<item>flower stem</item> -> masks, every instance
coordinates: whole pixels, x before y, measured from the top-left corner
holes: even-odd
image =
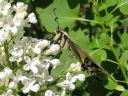
[[[7,63],[6,61],[7,64],[4,64],[10,67],[11,69],[11,62],[9,60],[9,55],[8,48],[8,44],[6,40],[4,43],[4,47],[6,58]]]

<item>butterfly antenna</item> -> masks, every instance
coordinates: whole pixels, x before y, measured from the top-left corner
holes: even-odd
[[[60,18],[56,15],[55,10],[58,8],[54,8],[53,10],[55,17],[55,21],[57,24],[57,29],[60,29],[58,19]]]

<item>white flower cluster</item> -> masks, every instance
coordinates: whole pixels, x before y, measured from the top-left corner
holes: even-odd
[[[27,5],[23,4],[25,3],[19,2],[15,5],[13,6],[11,6],[11,3],[7,3],[5,0],[0,0],[0,42],[2,43],[6,41],[8,41],[13,37],[19,36],[16,38],[23,36],[23,33],[25,32],[22,31],[25,25],[25,23],[31,22],[29,23],[36,23],[37,21],[35,17],[34,13],[30,13],[29,16],[26,11],[27,11]]]
[[[50,91],[50,89],[46,90],[45,95],[46,96],[65,96],[66,92],[66,90],[68,90],[73,91],[75,88],[75,82],[78,80],[82,82],[85,80],[85,75],[78,72],[80,72],[79,68],[80,70],[81,66],[79,62],[78,61],[75,65],[73,62],[69,68],[68,72],[66,74],[65,78],[62,79],[63,76],[62,75],[61,80],[55,85],[61,88],[61,92],[59,93],[56,91],[51,89]]]
[[[13,96],[22,94],[26,94],[31,95],[32,92],[36,92],[38,95],[53,96],[64,96],[67,89],[68,90],[72,90],[76,89],[74,84],[77,80],[84,81],[85,76],[82,74],[73,74],[80,70],[80,65],[78,62],[75,67],[73,63],[69,69],[70,73],[68,71],[66,75],[66,81],[65,78],[62,79],[65,76],[55,78],[52,73],[60,63],[59,59],[52,58],[60,51],[60,46],[57,44],[51,44],[51,42],[47,40],[33,38],[31,37],[27,37],[23,36],[24,32],[24,27],[28,26],[30,22],[31,23],[36,23],[37,21],[35,16],[34,13],[27,14],[27,8],[28,6],[22,2],[19,2],[15,4],[17,5],[12,5],[4,0],[0,0],[0,96]],[[54,83],[53,86],[59,87],[62,89],[59,93],[51,88],[49,84],[55,81],[56,80],[58,80],[57,83]],[[60,79],[56,79],[58,78],[62,78]]]

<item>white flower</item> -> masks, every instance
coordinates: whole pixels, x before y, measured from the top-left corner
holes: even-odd
[[[14,25],[15,27],[19,27],[21,24],[23,20],[27,14],[25,11],[24,12],[15,14],[14,18],[13,19]]]
[[[10,50],[11,55],[13,55],[8,59],[11,61],[15,61],[19,62],[22,61],[23,49],[16,47],[14,49]]]
[[[70,66],[69,70],[72,71],[81,71],[81,66],[80,62],[75,63],[77,64],[72,63]]]
[[[9,78],[13,76],[13,71],[9,68],[6,67],[4,70],[6,77],[7,78]]]
[[[13,91],[10,89],[9,89],[6,94],[5,96],[13,96],[12,93],[13,95]]]
[[[57,84],[57,86],[62,87],[64,89],[74,90],[75,88],[74,82],[76,81],[76,77],[75,79],[69,72],[66,74],[66,80],[64,80],[64,81]]]
[[[10,25],[5,23],[3,27],[3,28],[5,32],[9,32],[11,27]]]
[[[44,54],[47,55],[56,55],[60,49],[60,46],[57,44],[53,44],[49,46],[51,47],[47,50],[46,50]]]
[[[17,88],[17,84],[14,82],[10,82],[9,84],[9,88],[12,89],[16,89]]]
[[[41,74],[43,78],[45,81],[50,81],[48,82],[53,81],[53,77],[49,75],[48,71],[46,70]]]
[[[30,13],[28,16],[28,20],[29,22],[35,24],[33,23],[37,23],[37,21],[36,17],[34,13]]]
[[[0,72],[0,86],[3,86],[4,85],[6,81],[6,77],[5,72]]]
[[[81,81],[84,81],[85,79],[85,75],[83,74],[77,74],[79,75],[75,76],[75,78]]]
[[[8,32],[3,29],[1,29],[0,32],[0,42],[4,42],[5,40],[9,40],[9,32]]]
[[[12,82],[9,83],[9,88],[13,89],[17,89],[18,84],[21,79],[23,76],[22,75],[22,71],[19,69],[17,70],[15,75],[13,75],[12,80],[13,78]]]
[[[56,96],[54,92],[53,94],[53,91],[49,90],[46,90],[45,95],[46,96]]]
[[[6,67],[5,68],[2,73],[1,71],[0,74],[0,86],[4,84],[7,84],[8,86],[9,79],[12,78],[13,75],[12,70]]]
[[[24,58],[27,63],[27,64],[24,65],[24,70],[30,70],[34,73],[37,73],[38,71],[37,65],[41,63],[42,62],[40,62],[38,57],[33,58],[32,60],[27,56],[24,57]]]
[[[73,84],[77,81],[76,80],[84,81],[85,79],[85,75],[83,74],[79,74],[75,76],[74,76],[70,73],[68,72],[66,75],[66,80],[64,80],[64,81],[57,84],[57,86],[61,87],[62,89],[63,87],[63,90],[69,89],[70,90],[74,90],[75,88],[75,84]]]
[[[13,93],[14,92],[10,89],[8,90],[7,90],[6,94],[5,92],[1,95],[0,96],[14,96]]]
[[[37,44],[36,44],[34,48],[31,49],[36,53],[39,54],[42,50],[43,49],[50,45],[50,41],[46,40],[40,40],[40,42],[39,40]]]
[[[41,85],[45,84],[46,81],[50,82],[54,80],[54,79],[49,73],[47,69],[42,70],[44,69],[40,70],[40,72],[39,70],[40,74],[37,74],[35,75],[39,77],[39,84],[43,84]]]
[[[17,2],[16,6],[14,6],[14,10],[15,9],[17,13],[20,13],[27,10],[28,6],[22,2]]]
[[[42,64],[42,68],[48,69],[50,66],[50,60],[52,59],[48,58],[46,60],[45,58],[45,63]]]
[[[20,76],[19,80],[22,81],[23,84],[27,83],[26,82],[27,79],[28,81],[28,77],[24,76]]]
[[[25,93],[25,94],[31,91],[36,92],[38,91],[40,87],[39,84],[35,84],[36,80],[35,82],[35,79],[31,79],[27,81],[24,85],[23,89],[23,93]]]
[[[5,17],[8,13],[11,6],[11,4],[10,3],[6,3],[2,12],[2,13]]]
[[[11,32],[14,34],[12,35],[16,35],[17,31],[18,30],[16,26],[12,26],[14,27],[11,27]]]
[[[0,13],[2,13],[2,15],[6,16],[10,10],[9,10],[11,6],[11,4],[6,2],[7,1],[1,0],[0,3]]]
[[[60,63],[59,59],[52,59],[50,62],[53,66],[54,69],[56,66],[60,64]]]
[[[13,7],[16,11],[16,13],[13,19],[14,25],[15,26],[20,26],[21,24],[21,23],[25,17],[26,15],[27,17],[27,12],[26,11],[28,7],[28,6],[23,3],[23,2],[19,2]]]

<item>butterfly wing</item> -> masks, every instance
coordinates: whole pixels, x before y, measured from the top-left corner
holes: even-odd
[[[68,39],[70,39],[70,40],[69,41],[70,48],[69,46],[70,49],[73,53],[76,58],[81,64],[82,70],[88,70],[92,72],[95,72],[97,69],[98,71],[99,65],[96,64],[95,61],[92,60],[86,52],[85,54],[85,50],[84,52],[82,48],[81,48],[71,40],[69,37]]]
[[[61,48],[61,49],[65,46],[69,48],[76,58],[81,64],[82,70],[87,70],[91,72],[100,71],[101,71],[108,74],[107,71],[106,71],[98,64],[93,60],[92,60],[88,54],[83,51],[83,49],[78,46],[68,35],[68,34],[60,29],[58,29],[57,32],[58,36],[59,34],[58,39],[56,38],[57,43],[60,44]],[[63,44],[62,42],[63,40]],[[54,39],[55,41],[55,38]]]

